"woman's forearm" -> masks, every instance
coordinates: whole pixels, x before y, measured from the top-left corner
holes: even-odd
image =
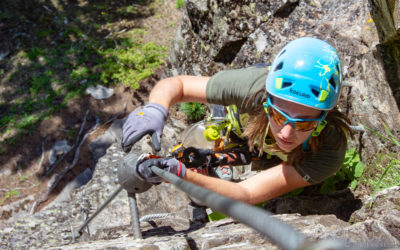
[[[149,102],[154,102],[162,105],[167,109],[171,106],[177,103],[182,102],[199,102],[206,103],[206,87],[209,77],[185,76],[177,76],[175,77],[167,78],[162,80],[158,82],[152,90],[149,97]]]
[[[184,180],[188,181],[194,184],[198,185],[215,192],[221,195],[240,201],[248,203],[248,199],[250,196],[246,188],[241,186],[236,183],[216,178],[196,173],[190,170],[187,170]]]
[[[168,109],[168,108],[181,100],[183,95],[183,87],[181,82],[179,78],[178,77],[175,77],[171,78],[167,78],[160,81],[155,85],[151,92],[149,96],[149,102],[152,102],[160,104],[166,108]]]

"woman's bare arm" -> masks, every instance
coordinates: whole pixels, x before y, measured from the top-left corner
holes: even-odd
[[[158,82],[151,92],[149,98],[149,102],[157,103],[163,105],[167,110],[170,106],[180,102],[197,102],[206,103],[206,86],[208,81],[211,77],[185,76],[175,76],[177,77],[167,78],[162,80]]]
[[[251,204],[256,204],[276,197],[282,194],[289,192],[298,188],[311,185],[305,181],[304,181],[295,169],[283,163],[263,171],[256,175],[244,181],[237,183],[227,181],[220,179],[199,174],[188,170],[184,179],[192,183],[196,184],[230,198]]]

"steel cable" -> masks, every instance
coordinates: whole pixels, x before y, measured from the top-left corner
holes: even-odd
[[[264,210],[254,206],[228,198],[211,191],[204,188],[188,182],[170,173],[155,166],[152,166],[151,169],[154,173],[165,179],[190,195],[201,201],[213,210],[220,212],[233,218],[255,229],[271,240],[274,243],[280,246],[284,249],[297,249],[301,248],[309,243],[306,240],[305,236],[295,230],[290,226],[271,216],[272,214]]]

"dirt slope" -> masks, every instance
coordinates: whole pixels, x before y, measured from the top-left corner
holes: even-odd
[[[49,165],[48,156],[51,148],[56,141],[67,140],[70,146],[76,144],[77,138],[80,143],[84,134],[90,131],[96,123],[96,119],[99,119],[100,127],[91,133],[81,148],[79,158],[76,165],[62,180],[52,195],[53,198],[66,183],[87,168],[93,168],[91,156],[87,146],[89,142],[105,131],[110,124],[106,122],[125,115],[146,101],[148,93],[160,77],[162,69],[158,69],[153,76],[141,83],[141,87],[135,91],[122,85],[115,87],[113,96],[105,100],[96,100],[87,95],[83,98],[69,101],[66,108],[54,113],[50,118],[39,123],[36,129],[13,144],[4,144],[0,156],[0,197],[1,205],[5,205],[24,198],[32,194],[37,198],[48,190],[50,182],[54,180],[54,174],[61,172],[66,166],[72,162],[76,149],[71,150],[55,169],[54,173],[46,177],[42,176]],[[174,0],[154,1],[124,1],[125,7],[130,5],[140,8],[140,13],[136,13],[134,18],[119,16],[117,21],[113,20],[112,25],[102,25],[103,30],[96,35],[103,36],[119,36],[140,28],[148,31],[142,36],[145,42],[153,41],[159,45],[163,45],[169,48],[182,17],[182,10],[176,8]],[[1,31],[0,47],[9,53],[5,60],[0,60],[0,95],[5,95],[5,90],[13,87],[3,85],[6,75],[11,69],[6,63],[6,59],[10,59],[23,47],[27,47],[30,35],[34,35],[35,30],[32,30],[32,22],[20,22],[5,12],[0,17],[10,17],[4,22],[0,22],[0,33]],[[27,16],[33,13],[38,26],[47,21],[45,16],[57,7],[58,1],[43,1],[33,12],[23,0],[11,5],[8,10]],[[117,16],[122,3],[111,1],[100,1],[90,2],[94,6],[105,6],[108,12],[117,11],[114,13],[82,13],[83,19],[85,14]],[[86,6],[88,1],[80,0],[74,3],[63,5],[63,13],[72,13],[77,6]],[[23,34],[24,40],[19,36],[14,36],[9,40],[3,38],[9,32]],[[80,131],[87,110],[88,114],[85,125],[81,136],[70,131]],[[40,40],[36,42],[44,46],[52,46],[51,41]],[[94,12],[98,10],[94,7],[88,9]],[[10,190],[14,190],[14,196],[10,196]],[[43,202],[39,208],[44,206],[47,202]],[[0,114],[5,110],[0,110]]]

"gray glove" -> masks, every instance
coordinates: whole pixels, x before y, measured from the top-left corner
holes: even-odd
[[[122,132],[122,139],[121,144],[124,151],[126,152],[130,151],[131,147],[146,134],[150,134],[152,137],[152,145],[154,150],[160,151],[161,147],[160,143],[160,139],[163,128],[168,115],[168,110],[160,104],[154,103],[150,103],[142,107],[137,109],[130,113],[127,119],[123,125]]]
[[[163,178],[153,173],[150,167],[155,166],[163,169],[182,178],[185,176],[186,172],[186,166],[182,163],[176,159],[174,158],[166,157],[168,158],[155,158],[146,160],[140,163],[138,163],[137,167],[137,171],[142,178],[146,181],[150,183],[157,184],[161,182]]]

